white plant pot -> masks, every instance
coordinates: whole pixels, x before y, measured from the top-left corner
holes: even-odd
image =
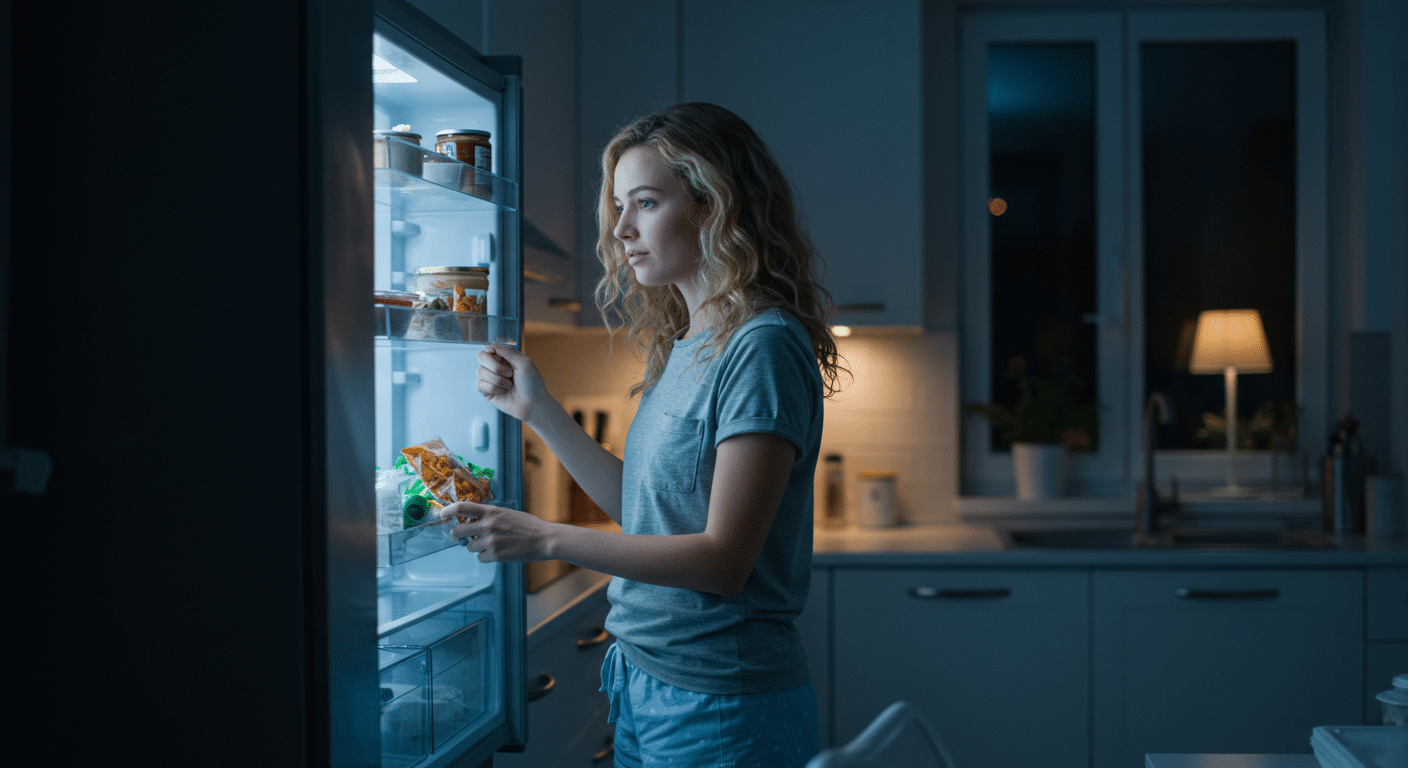
[[[1012,452],[1018,498],[1027,500],[1056,498],[1064,495],[1067,457],[1065,447],[1060,444],[1049,444],[1013,442]]]

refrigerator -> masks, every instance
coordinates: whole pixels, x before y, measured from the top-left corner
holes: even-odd
[[[420,523],[398,514],[417,478],[396,465],[404,448],[437,440],[466,466],[493,470],[488,483],[495,505],[523,509],[521,426],[485,401],[475,388],[478,351],[487,343],[519,344],[522,302],[519,199],[521,94],[518,57],[483,57],[411,6],[395,0],[378,1],[372,38],[373,176],[374,289],[382,295],[416,296],[415,305],[375,303],[374,370],[378,517],[376,567],[376,631],[381,768],[437,768],[454,764],[480,765],[499,749],[520,747],[526,740],[524,570],[521,564],[484,564],[450,535],[453,523]],[[421,306],[438,296],[453,303],[455,283],[470,287],[458,311]]]
[[[496,471],[492,490],[506,507],[521,500],[518,426],[499,417],[472,388],[473,343],[399,338],[376,326],[372,291],[393,288],[417,267],[488,263],[491,286],[481,328],[515,343],[521,304],[519,276],[519,86],[515,59],[484,58],[409,5],[395,0],[209,0],[196,15],[159,0],[114,4],[0,2],[0,62],[10,87],[0,104],[9,150],[0,169],[8,237],[0,239],[5,350],[0,443],[49,455],[53,472],[39,491],[23,490],[0,468],[0,509],[29,530],[13,530],[11,567],[29,579],[13,606],[31,632],[14,682],[24,693],[28,742],[58,765],[102,765],[121,755],[151,765],[481,766],[525,740],[522,568],[479,564],[459,545],[422,553],[376,532],[375,467],[387,467],[403,443],[439,437],[467,460]],[[373,129],[401,123],[422,131],[428,151],[441,128],[483,128],[491,133],[493,168],[486,198],[376,173]],[[379,36],[438,74],[453,98],[393,104],[372,82],[371,54]],[[401,673],[432,703],[415,753],[416,717],[389,722],[381,688],[407,703]],[[436,683],[460,705],[435,713]]]

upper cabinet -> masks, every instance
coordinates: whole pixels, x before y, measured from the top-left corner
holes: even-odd
[[[770,147],[796,190],[799,206],[826,267],[824,283],[839,308],[835,321],[852,325],[921,326],[923,317],[923,222],[920,3],[916,0],[880,4],[829,4],[823,14],[805,0],[775,0],[765,3],[736,0],[666,5],[638,0],[597,7],[581,17],[582,210],[590,217],[600,176],[599,153],[612,134],[632,118],[680,101],[705,101],[725,106],[749,122]],[[586,302],[600,270],[588,246],[595,241],[595,222],[586,217],[581,226],[581,284]]]

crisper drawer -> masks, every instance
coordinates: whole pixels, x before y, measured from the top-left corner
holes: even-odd
[[[385,646],[425,650],[429,674],[430,728],[432,751],[439,749],[456,734],[487,713],[492,696],[496,695],[490,674],[488,639],[492,615],[482,612],[451,610],[386,637]]]
[[[415,764],[430,752],[430,716],[431,686],[428,650],[422,647],[402,647],[382,646],[378,652],[381,703],[380,718],[382,768],[401,768]]]

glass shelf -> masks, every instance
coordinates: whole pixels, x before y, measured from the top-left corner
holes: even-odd
[[[400,139],[389,138],[390,167],[376,167],[374,177],[378,201],[387,202],[383,195],[398,194],[398,206],[409,211],[424,211],[517,210],[518,186],[516,182]]]
[[[455,344],[482,344],[491,343],[518,346],[520,337],[520,326],[517,318],[473,313],[423,309],[393,305],[375,304],[376,337],[379,344],[392,343],[396,346],[403,346],[409,342],[429,342]]]
[[[491,581],[477,585],[453,587],[394,586],[378,590],[377,607],[377,630],[379,638],[384,638],[436,616],[456,609],[464,611],[469,609],[463,604],[478,595],[491,593],[495,587]]]
[[[449,534],[457,522],[446,521],[426,524],[387,534],[377,534],[377,566],[388,567],[399,565],[458,545]],[[514,501],[491,500],[486,503],[511,509],[520,509],[521,505]]]

